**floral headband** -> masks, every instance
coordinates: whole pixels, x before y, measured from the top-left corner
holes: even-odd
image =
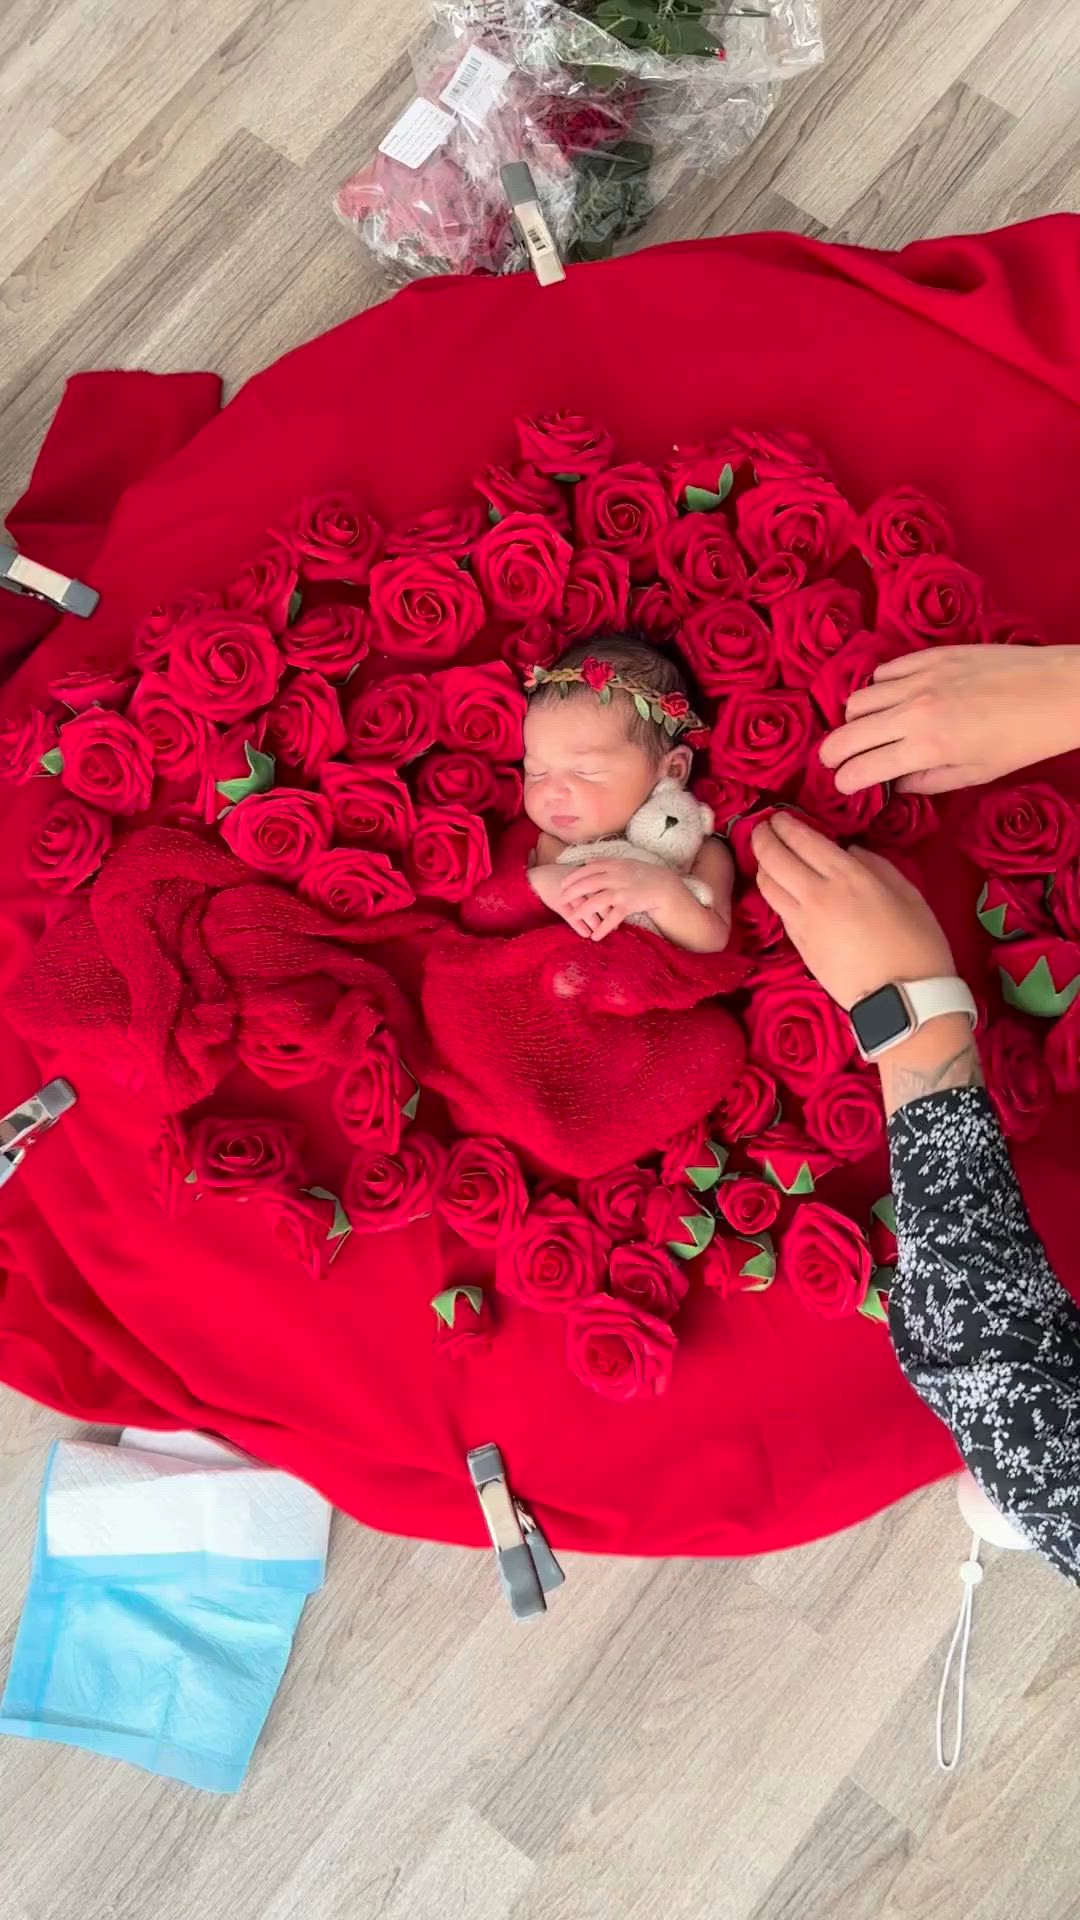
[[[659,694],[654,689],[617,671],[613,664],[590,656],[579,667],[569,666],[548,669],[533,665],[526,678],[526,691],[531,694],[543,685],[556,685],[562,696],[566,697],[572,684],[584,684],[596,692],[602,704],[610,704],[613,690],[624,692],[631,697],[641,718],[654,721],[673,740],[685,735],[685,744],[697,748],[707,745],[710,736],[702,721],[693,711],[686,696],[679,691]]]

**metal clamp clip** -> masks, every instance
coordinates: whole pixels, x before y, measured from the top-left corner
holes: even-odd
[[[59,610],[87,619],[99,603],[99,593],[83,583],[33,560],[5,544],[0,544],[0,587],[18,595],[24,595],[44,601]]]
[[[500,1582],[515,1619],[533,1618],[546,1611],[545,1593],[562,1584],[565,1577],[536,1521],[515,1499],[508,1485],[500,1449],[492,1443],[471,1450],[465,1457],[484,1515],[495,1553]]]
[[[27,1101],[0,1117],[0,1188],[4,1185],[17,1170],[30,1146],[67,1111],[75,1104],[76,1094],[66,1079],[58,1078],[49,1082]]]

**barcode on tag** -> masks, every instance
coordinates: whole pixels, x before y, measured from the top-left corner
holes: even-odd
[[[432,154],[445,142],[455,125],[453,115],[423,97],[417,97],[393,125],[379,145],[379,152],[413,170],[420,168]]]
[[[553,244],[545,228],[530,224],[525,227],[525,236],[527,241],[534,253],[541,253],[550,249]]]
[[[475,123],[482,123],[501,93],[512,69],[481,47],[475,45],[462,59],[448,84],[439,95],[440,100],[464,118]]]

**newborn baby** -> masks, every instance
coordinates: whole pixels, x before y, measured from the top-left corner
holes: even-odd
[[[663,777],[687,785],[693,752],[679,737],[697,726],[678,667],[655,649],[628,638],[583,643],[566,653],[531,690],[524,728],[524,789],[526,814],[540,831],[528,878],[539,898],[584,938],[600,941],[631,915],[648,915],[658,931],[676,945],[697,952],[721,951],[730,939],[734,867],[727,849],[714,838],[705,839],[689,871],[711,906],[702,903],[673,868],[631,859],[594,859],[569,869],[556,863],[566,846],[622,837],[629,822]],[[651,714],[668,703],[658,722]]]

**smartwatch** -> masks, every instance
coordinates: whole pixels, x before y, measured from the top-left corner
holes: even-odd
[[[912,1035],[929,1020],[946,1014],[965,1013],[974,1029],[978,1018],[976,1003],[968,986],[957,977],[937,977],[918,981],[888,984],[856,1002],[849,1012],[860,1054],[865,1061],[872,1061]]]

